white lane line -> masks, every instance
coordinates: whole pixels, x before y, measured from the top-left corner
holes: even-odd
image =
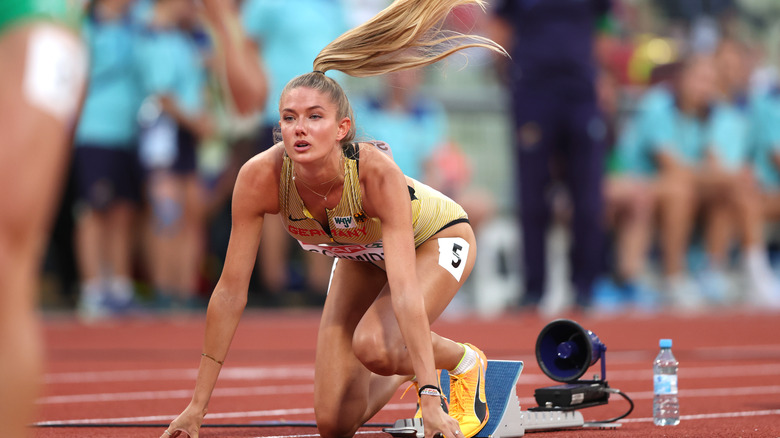
[[[761,386],[745,387],[723,388],[687,389],[680,389],[678,394],[681,399],[700,397],[729,396],[737,396],[775,394],[780,394],[780,384],[773,386]],[[652,399],[654,395],[652,391],[644,391],[640,392],[625,392],[633,400],[643,400]],[[522,397],[518,399],[522,406],[531,406],[536,405],[536,400],[532,397]],[[619,400],[616,395],[610,399]]]
[[[717,366],[685,367],[680,367],[679,371],[679,375],[682,380],[687,380],[705,378],[737,377],[742,376],[748,377],[757,376],[780,375],[780,366],[774,364],[739,365]],[[647,370],[619,370],[607,371],[607,380],[612,381],[629,381],[646,380],[651,383],[652,370],[649,366]],[[550,379],[542,374],[534,373],[521,374],[518,383],[522,385],[529,384],[536,384],[542,381],[550,382]]]
[[[738,412],[728,412],[705,414],[680,415],[681,421],[692,420],[717,419],[726,418],[739,418],[743,417],[766,416],[780,415],[780,409],[775,409],[771,410],[746,411]],[[631,418],[619,420],[619,422],[631,423],[638,422],[653,422],[653,417],[644,417],[642,418]]]
[[[780,393],[780,385],[773,386],[761,386],[726,388],[717,388],[680,390],[679,395],[682,399],[698,397],[731,396],[737,396]],[[219,413],[210,413],[207,418],[214,419],[247,418],[277,416],[281,417],[293,415],[313,414],[313,408],[300,408],[298,409],[279,409],[259,411]],[[171,421],[176,415],[128,417],[93,419],[60,420],[38,423],[43,425],[60,424],[124,423],[163,421]],[[652,399],[653,395],[652,391],[627,393],[634,400],[641,400]],[[383,409],[392,410],[414,409],[416,405],[409,403],[398,403],[396,404],[389,404]],[[534,397],[521,397],[519,402],[524,408],[537,405]],[[191,397],[191,391],[182,391],[179,398],[185,399]],[[161,399],[150,396],[144,399]],[[133,398],[137,400],[141,398]]]
[[[154,391],[66,395],[49,396],[38,399],[38,404],[60,404],[122,402],[127,401],[188,399],[192,396],[192,388],[182,390]],[[219,397],[292,394],[313,394],[313,385],[307,385],[265,386],[229,388],[216,388],[213,394]],[[680,397],[701,397],[741,395],[776,394],[780,393],[780,385],[772,385],[768,386],[757,386],[722,388],[680,389]],[[635,400],[644,399],[650,399],[654,396],[650,390],[640,392],[627,392],[628,396]],[[535,404],[535,399],[531,397],[519,398],[522,405],[530,405]]]
[[[137,423],[159,421],[172,421],[177,415],[170,415],[166,416],[127,417],[117,418],[91,419],[40,422],[35,424],[38,426],[92,424]],[[767,410],[726,412],[703,414],[680,415],[681,421],[705,420],[731,418],[737,418],[780,415],[780,409]],[[207,418],[248,418],[262,416],[276,415],[283,411],[283,415],[306,414],[313,414],[313,409],[300,409],[296,410],[286,410],[239,412],[216,414],[209,414]],[[316,437],[320,434],[297,434],[293,435],[266,436],[257,438],[297,438]],[[653,422],[652,417],[643,417],[641,418],[629,418],[620,420],[619,423],[634,423]],[[384,408],[388,410],[407,409],[412,409],[416,406],[412,404],[389,405]],[[359,434],[378,433],[375,431],[358,431]],[[285,427],[281,423],[279,427]]]
[[[724,377],[770,375],[780,375],[780,367],[775,363],[773,364],[737,365],[717,366],[680,367],[679,373],[681,379]],[[649,365],[645,371],[607,371],[607,376],[611,379],[616,376],[620,379],[626,379],[649,378],[652,374],[652,370]]]
[[[43,421],[35,424],[39,426],[96,424],[108,424],[162,422],[172,421],[178,414],[165,415],[124,417],[77,419]],[[299,408],[295,409],[278,409],[238,412],[208,413],[207,420],[224,419],[243,419],[264,418],[276,416],[281,417],[287,417],[297,415],[314,415],[314,408]],[[680,391],[680,398],[695,397],[710,397],[714,395],[733,394],[737,393],[746,394],[755,394],[764,389],[768,389],[775,393],[780,392],[780,386],[766,388],[758,387],[734,388],[730,389],[718,388],[707,390],[698,390]],[[780,409],[769,410],[682,415],[681,420],[695,420],[740,417],[776,415],[780,414]],[[416,408],[416,403],[393,403],[385,406],[382,411],[412,410]],[[652,418],[647,417],[643,418],[632,418],[621,420],[621,422],[651,422]],[[653,398],[650,392],[629,395],[634,399]],[[533,398],[520,398],[520,403],[524,406],[531,406],[536,404]],[[767,393],[771,391],[763,391]]]
[[[729,352],[742,350],[745,351],[754,351],[752,350],[763,351],[774,350],[780,353],[780,344],[755,344],[751,345],[724,345],[705,347],[698,347],[693,350],[696,351],[727,351]]]
[[[197,369],[134,370],[54,373],[47,373],[44,380],[46,384],[65,383],[79,383],[120,382],[129,381],[133,382],[144,381],[187,380],[193,380],[197,375]],[[220,374],[220,379],[229,380],[264,380],[302,378],[313,379],[314,373],[314,366],[281,366],[277,367],[226,367]]]
[[[192,396],[193,389],[184,390],[148,391],[113,393],[84,394],[49,396],[38,399],[38,404],[56,404],[79,403],[148,400],[179,399],[184,399]],[[313,384],[306,385],[268,386],[229,388],[218,388],[214,390],[214,396],[245,396],[264,395],[297,394],[313,393]]]
[[[108,382],[126,382],[186,380],[194,380],[197,375],[197,369],[167,369],[165,370],[136,370],[92,372],[54,373],[45,375],[45,384],[95,383]],[[250,381],[254,380],[299,379],[313,380],[314,370],[311,365],[301,367],[226,367],[220,374],[220,380]],[[758,364],[754,365],[741,365],[685,367],[680,367],[680,377],[687,379],[738,376],[780,375],[780,368],[775,364]],[[648,379],[652,372],[649,368],[645,370],[615,370],[607,372],[607,377],[611,380],[637,380]],[[542,382],[549,382],[549,378],[539,373],[527,373],[521,375],[519,384],[534,384]]]
[[[170,415],[140,416],[132,417],[97,418],[64,420],[53,420],[34,423],[38,426],[77,425],[82,424],[104,424],[127,423],[144,423],[161,421],[166,422],[172,421],[179,414],[172,414]],[[207,420],[220,419],[233,419],[240,418],[244,419],[263,418],[275,416],[284,417],[294,415],[314,415],[314,408],[298,408],[296,409],[279,409],[238,412],[210,413],[206,416]],[[416,407],[416,403],[387,404],[382,410],[406,410],[413,411]]]
[[[758,395],[759,394],[775,394],[780,393],[780,385],[772,386],[759,386],[745,387],[723,388],[687,389],[680,389],[678,394],[680,398],[699,397],[728,396]],[[627,393],[633,399],[652,399],[654,395],[652,391],[639,392]]]
[[[35,424],[39,426],[66,425],[95,424],[106,424],[137,423],[156,422],[158,421],[169,422],[176,418],[178,414],[173,415],[165,415],[105,418],[97,418],[66,420],[43,421]],[[216,413],[209,413],[207,419],[215,419],[256,418],[273,416],[310,415],[314,413],[313,408],[301,408],[299,409],[279,409],[259,411]]]

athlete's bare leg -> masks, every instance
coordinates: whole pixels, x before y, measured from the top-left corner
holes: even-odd
[[[359,426],[368,420],[388,402],[400,384],[410,379],[414,372],[393,311],[385,272],[369,263],[340,260],[335,270],[319,330],[315,370],[315,412],[320,433],[325,437],[352,436]],[[467,224],[458,224],[446,229],[417,248],[417,269],[420,281],[419,290],[424,296],[429,321],[433,322],[439,317],[472,270],[476,252],[476,244],[472,230]],[[464,252],[465,267],[460,281],[439,265],[439,250],[437,237],[462,237],[471,245],[467,257]],[[463,356],[463,347],[432,332],[432,338],[436,368],[453,369]]]
[[[0,184],[3,188],[0,192],[0,348],[4,358],[0,363],[0,422],[4,436],[17,437],[27,436],[26,426],[32,421],[42,365],[42,344],[38,317],[36,313],[37,297],[35,293],[39,264],[57,197],[60,192],[65,162],[70,149],[69,143],[71,131],[83,92],[87,57],[75,36],[53,25],[33,24],[7,31],[0,38],[0,59],[8,60],[0,71]]]

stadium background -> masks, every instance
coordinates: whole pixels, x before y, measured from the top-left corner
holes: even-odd
[[[678,315],[651,303],[606,300],[591,313],[571,313],[556,306],[537,312],[517,308],[522,283],[511,147],[513,135],[508,114],[509,96],[490,59],[477,52],[469,53],[467,67],[459,56],[429,70],[420,93],[443,105],[449,120],[446,137],[460,148],[472,175],[467,188],[495,205],[495,214],[479,236],[486,263],[479,264],[466,288],[436,328],[446,335],[459,336],[469,330],[491,358],[524,360],[526,364],[518,392],[524,405],[529,405],[532,388],[546,384],[533,359],[533,343],[540,328],[553,317],[572,317],[601,336],[616,359],[609,361],[608,373],[615,369],[611,384],[637,396],[637,409],[619,431],[588,431],[588,436],[780,436],[778,417],[778,351],[776,314],[730,306],[702,309],[701,313]],[[203,305],[186,311],[160,311],[147,305],[154,297],[138,253],[135,287],[140,306],[132,312],[98,320],[80,319],[76,311],[79,283],[72,242],[74,212],[72,192],[65,188],[62,206],[45,261],[40,292],[47,337],[47,384],[39,404],[41,422],[64,423],[86,421],[125,424],[167,422],[186,403],[202,335]],[[732,26],[764,55],[753,76],[757,88],[776,81],[776,66],[780,56],[780,3],[773,0],[617,0],[601,56],[619,73],[617,127],[623,126],[646,89],[653,66],[675,61],[675,48],[684,40],[711,37],[714,23]],[[225,371],[236,377],[220,388],[232,388],[241,395],[216,395],[212,413],[262,412],[256,415],[215,416],[213,422],[246,422],[278,419],[310,421],[311,394],[263,396],[288,385],[309,385],[317,316],[316,304],[293,300],[283,305],[288,308],[269,310],[261,282],[255,278],[250,289],[250,308],[244,320]],[[660,337],[673,337],[681,368],[682,426],[661,431],[650,426],[650,366]],[[199,273],[198,295],[205,300],[217,278],[230,223],[224,207],[210,219],[204,238],[210,243]],[[568,237],[560,224],[551,232],[551,295],[568,299],[566,252]],[[35,436],[156,436],[157,430],[128,428],[37,428]],[[218,174],[231,153],[229,141],[210,143],[200,161],[207,176]],[[310,430],[284,428],[264,430],[248,428],[231,430],[230,436],[306,436]],[[369,16],[383,1],[344,1],[352,25]],[[380,79],[341,78],[351,95],[369,94],[380,87]],[[300,293],[304,268],[299,255],[292,255],[290,294]],[[479,14],[459,10],[453,25],[461,30],[480,29]],[[393,408],[380,414],[378,421],[391,421],[409,408],[407,400],[396,401]],[[301,369],[301,375],[267,381],[266,370]],[[585,416],[591,419],[620,413],[623,406],[617,400],[608,407]],[[777,242],[771,239],[774,224],[769,224],[766,244],[775,262]],[[257,338],[274,338],[285,345],[258,345]],[[207,429],[202,436],[223,436],[219,429]],[[560,432],[554,436],[583,436],[578,432]],[[651,269],[657,269],[657,253],[652,253]]]

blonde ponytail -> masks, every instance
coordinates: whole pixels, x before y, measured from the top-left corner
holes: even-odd
[[[506,51],[500,45],[485,37],[443,31],[441,27],[444,19],[453,8],[464,5],[477,5],[484,9],[485,5],[484,0],[396,0],[389,6],[367,22],[345,33],[325,47],[314,61],[313,70],[318,71],[338,70],[351,76],[360,77],[371,76],[428,65],[436,62],[462,49],[473,47],[482,47],[506,55]]]
[[[429,65],[465,48],[482,47],[506,55],[506,51],[498,44],[487,38],[444,31],[441,27],[443,20],[454,7],[465,5],[478,5],[484,9],[484,0],[397,0],[372,19],[345,33],[325,47],[315,59],[312,72],[301,75],[288,82],[283,91],[280,102],[289,91],[301,87],[310,88],[329,96],[337,107],[337,119],[348,118],[353,120],[350,130],[342,140],[342,144],[354,141],[356,129],[352,108],[343,90],[336,81],[324,75],[327,70],[338,70],[351,76],[360,77],[372,76]]]

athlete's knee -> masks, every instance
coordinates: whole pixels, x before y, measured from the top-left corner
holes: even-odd
[[[35,252],[43,245],[45,231],[34,218],[25,220],[21,215],[12,215],[13,217],[0,218],[0,268],[5,267],[16,267],[16,269],[28,268],[27,264],[21,265],[30,259]],[[8,272],[3,275],[9,275],[13,272]]]
[[[315,409],[315,417],[317,426],[319,433],[322,438],[350,438],[354,436],[361,424],[351,424],[344,420],[339,408],[339,406],[330,406],[326,407],[320,406]]]
[[[393,346],[397,343],[390,342],[374,330],[356,330],[353,339],[353,350],[355,355],[365,367],[375,374],[387,376],[396,374],[403,355],[402,348],[402,343],[398,342],[399,348]]]

